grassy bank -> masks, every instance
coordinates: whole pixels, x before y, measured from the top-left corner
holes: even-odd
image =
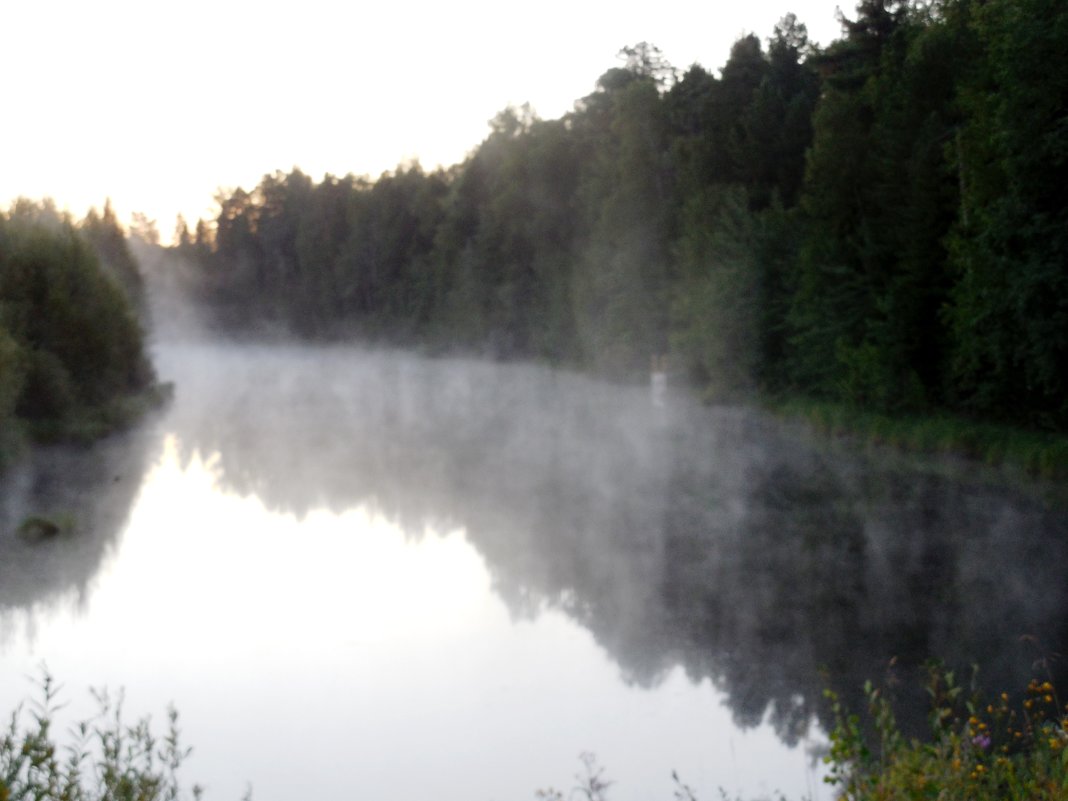
[[[825,780],[837,801],[1059,801],[1068,800],[1068,712],[1049,680],[1035,679],[1018,695],[986,696],[973,686],[967,690],[958,683],[954,673],[933,665],[928,668],[927,688],[931,698],[929,735],[921,739],[906,737],[897,724],[892,701],[893,689],[866,685],[867,707],[863,716],[844,709],[833,692],[826,692],[836,718],[825,762],[828,768]],[[575,785],[567,792],[549,788],[535,794],[539,801],[563,801],[576,797],[594,801],[611,801],[613,782],[591,754],[582,755],[583,770],[575,775]],[[703,801],[677,774],[672,774],[676,801]],[[732,800],[722,788],[718,798]],[[780,793],[773,797],[787,801]]]
[[[1022,472],[1028,476],[1048,480],[1068,479],[1068,436],[1058,433],[1030,431],[943,415],[915,416],[893,416],[869,412],[842,404],[799,398],[767,400],[766,407],[780,418],[804,421],[825,436],[850,438],[863,443],[919,453],[954,455],[994,467],[1002,467]]]
[[[906,738],[896,723],[890,692],[868,685],[866,719],[843,708],[833,693],[827,692],[838,722],[830,735],[827,781],[840,801],[1062,801],[1068,798],[1068,711],[1051,682],[1034,678],[1023,693],[988,697],[959,685],[953,673],[931,666],[927,686],[931,699],[930,736],[922,740]],[[178,774],[191,750],[181,744],[176,711],[169,711],[167,731],[157,736],[146,718],[130,725],[123,719],[121,695],[116,703],[105,691],[95,693],[100,712],[92,719],[71,726],[66,743],[56,740],[54,717],[60,705],[55,681],[45,672],[40,681],[38,699],[14,711],[6,731],[0,731],[0,800],[31,798],[40,801],[175,801],[200,798],[200,787],[183,787]],[[566,792],[548,788],[533,793],[541,801],[560,801],[578,796],[593,801],[610,801],[613,784],[592,754],[584,754],[575,786]],[[698,801],[695,792],[673,773],[673,797],[679,801]]]
[[[181,744],[177,712],[169,710],[167,729],[161,734],[154,733],[147,718],[129,724],[123,717],[121,695],[117,701],[103,691],[93,693],[100,707],[96,717],[71,726],[65,742],[57,740],[54,729],[56,712],[62,707],[55,682],[46,672],[40,680],[38,697],[12,712],[7,730],[0,730],[0,800],[32,799],[39,801],[174,801],[200,798],[200,788],[195,785],[187,789],[179,781],[179,769],[192,750]]]
[[[1068,712],[1050,681],[1033,680],[1019,699],[1011,700],[1007,693],[986,700],[974,692],[969,695],[955,682],[953,674],[932,669],[928,688],[933,701],[930,717],[931,737],[925,740],[907,739],[898,728],[890,701],[881,689],[867,686],[869,726],[863,726],[860,717],[842,709],[831,693],[838,724],[831,734],[830,773],[826,781],[836,786],[839,800],[848,801],[899,801],[929,799],[944,801],[1055,801],[1068,798]],[[874,731],[874,735],[865,736],[862,731]]]

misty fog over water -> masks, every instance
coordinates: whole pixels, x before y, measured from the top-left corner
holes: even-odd
[[[719,794],[831,797],[812,762],[830,722],[820,692],[830,685],[859,710],[862,681],[884,677],[890,659],[910,687],[929,657],[964,666],[977,661],[991,689],[1022,689],[1036,660],[1065,650],[1068,529],[1063,509],[979,475],[859,454],[814,441],[755,410],[699,406],[677,389],[656,404],[648,387],[617,386],[552,368],[332,346],[222,344],[206,341],[161,342],[154,353],[159,375],[177,385],[175,401],[134,429],[87,450],[45,449],[5,477],[0,500],[0,700],[9,708],[29,690],[21,678],[46,661],[79,711],[86,686],[125,686],[131,714],[177,705],[195,753],[185,778],[206,784],[208,799],[237,798],[251,782],[255,798],[532,798],[537,787],[571,788],[582,751],[595,752],[619,799],[671,797],[673,769],[705,799]],[[73,532],[32,543],[14,534],[20,520],[35,513],[71,516]]]

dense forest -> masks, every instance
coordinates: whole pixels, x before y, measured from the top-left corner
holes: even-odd
[[[1068,422],[1068,133],[1067,6],[1057,0],[862,0],[837,41],[820,50],[809,45],[804,25],[788,14],[764,44],[752,34],[737,41],[717,77],[697,64],[680,73],[651,44],[638,44],[559,120],[539,119],[528,107],[504,109],[491,123],[491,133],[459,166],[431,173],[409,164],[376,179],[328,176],[318,183],[299,171],[267,175],[255,189],[220,192],[218,218],[178,227],[176,250],[190,267],[195,292],[220,325],[239,330],[283,329],[307,337],[349,336],[566,363],[621,377],[640,374],[658,353],[721,396],[754,389],[828,399],[893,413],[942,411],[1047,430],[1063,430]]]
[[[48,203],[36,204],[25,200],[16,202],[7,214],[0,214],[0,465],[10,459],[28,435],[36,439],[92,438],[125,421],[130,413],[128,402],[154,386],[154,373],[144,351],[144,339],[138,311],[144,299],[141,273],[128,248],[126,236],[109,203],[102,214],[93,210],[79,225]]]

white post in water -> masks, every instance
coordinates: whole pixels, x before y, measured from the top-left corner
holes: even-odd
[[[667,359],[666,355],[653,355],[652,359],[650,379],[651,396],[654,407],[662,407],[665,405],[667,386]]]

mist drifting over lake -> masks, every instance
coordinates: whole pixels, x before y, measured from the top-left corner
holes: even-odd
[[[6,661],[29,670],[42,659],[72,687],[121,682],[141,707],[177,702],[197,751],[188,772],[223,798],[252,783],[258,797],[285,798],[310,785],[322,797],[349,792],[416,799],[431,791],[458,799],[487,793],[522,797],[545,785],[568,786],[582,751],[596,752],[624,799],[669,792],[673,768],[707,797],[720,786],[749,798],[780,789],[795,798],[818,790],[817,754],[829,721],[821,690],[830,685],[857,704],[863,680],[881,676],[895,656],[899,673],[914,678],[928,657],[965,665],[978,660],[993,686],[1016,686],[1062,640],[1064,520],[1042,500],[966,477],[830,448],[754,410],[702,406],[676,387],[658,404],[647,386],[622,386],[547,367],[342,346],[230,343],[187,337],[155,343],[156,369],[176,386],[174,402],[136,430],[87,452],[47,451],[8,480],[3,561],[23,578],[0,587]],[[78,536],[33,544],[9,535],[11,522],[30,509],[67,510],[77,521]],[[57,493],[54,470],[79,478]],[[413,759],[428,766],[419,778],[404,769]]]

